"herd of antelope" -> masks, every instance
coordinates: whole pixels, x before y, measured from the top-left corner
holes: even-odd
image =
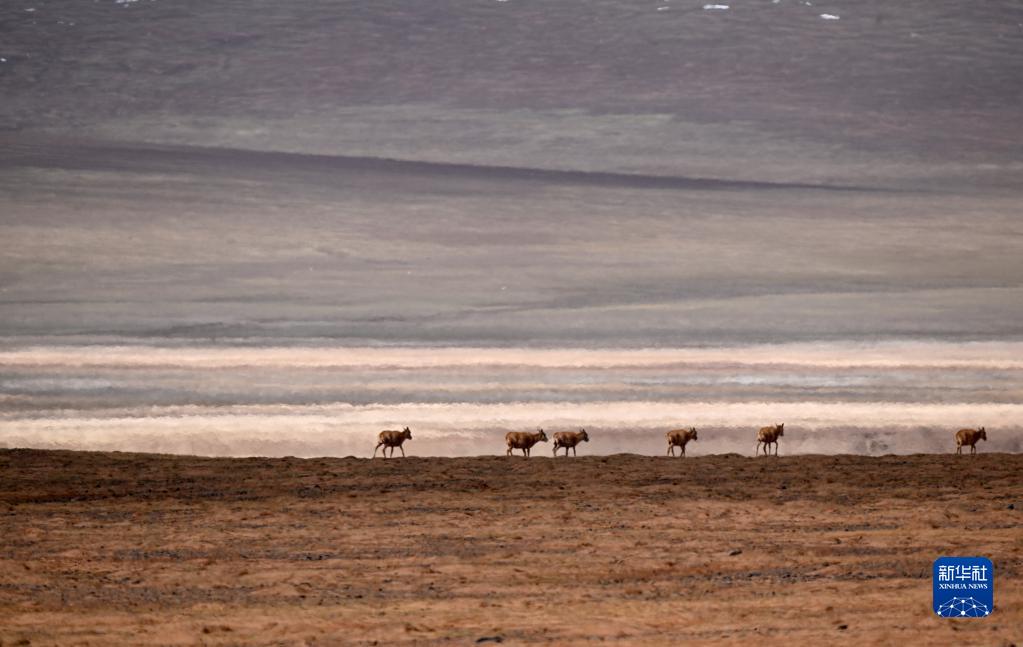
[[[548,442],[548,438],[542,428],[535,432],[508,432],[505,437],[507,448],[506,455],[511,456],[514,450],[521,450],[524,457],[530,457],[533,446],[540,442]],[[382,454],[386,459],[388,447],[392,457],[395,447],[399,449],[404,458],[403,443],[413,437],[408,426],[401,431],[391,430],[381,431],[378,436],[378,443],[372,456],[383,446]],[[762,445],[764,455],[770,455],[770,445],[774,445],[774,456],[778,456],[778,439],[784,435],[784,423],[761,428],[757,433],[757,443],[754,455],[759,456]],[[577,432],[554,432],[553,455],[557,456],[560,449],[564,449],[564,456],[571,448],[573,456],[577,455],[576,448],[580,442],[589,442],[589,436],[584,429]],[[668,455],[675,456],[675,447],[680,447],[680,457],[686,456],[686,444],[699,438],[695,426],[688,429],[676,429],[666,433]],[[972,454],[976,454],[976,443],[980,440],[987,440],[986,431],[983,426],[978,429],[961,429],[955,433],[956,453],[961,455],[963,446],[969,446]]]

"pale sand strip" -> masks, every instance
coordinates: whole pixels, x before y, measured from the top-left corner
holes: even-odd
[[[0,351],[0,366],[56,366],[77,367],[100,366],[145,367],[168,366],[198,368],[247,366],[258,367],[394,367],[415,368],[462,366],[533,366],[541,368],[654,366],[680,364],[792,364],[831,367],[893,367],[897,366],[1023,368],[1023,342],[973,342],[959,343],[928,341],[859,343],[849,342],[780,344],[699,348],[649,349],[553,349],[441,347],[437,348],[305,347],[269,347],[251,348],[103,346],[54,346],[15,348]]]
[[[75,411],[53,412],[45,418],[5,415],[0,430],[0,442],[10,443],[14,439],[29,439],[35,447],[56,445],[83,448],[117,447],[122,441],[129,447],[132,436],[162,435],[172,439],[176,434],[198,435],[239,448],[252,438],[302,442],[331,438],[341,442],[367,438],[380,429],[411,425],[419,439],[439,439],[460,436],[471,437],[501,429],[574,428],[581,426],[611,430],[661,429],[685,423],[703,427],[752,428],[781,421],[804,436],[817,430],[844,427],[889,430],[929,428],[950,429],[967,426],[1023,427],[1023,404],[937,404],[866,402],[853,403],[779,402],[741,403],[713,402],[692,403],[630,402],[585,403],[430,404],[418,403],[358,406],[345,404],[308,406],[256,405],[217,407],[190,406],[116,410],[85,416]]]

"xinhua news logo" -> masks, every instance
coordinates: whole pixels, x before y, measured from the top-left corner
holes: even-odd
[[[993,600],[994,586],[994,567],[989,559],[982,557],[942,557],[935,560],[933,567],[933,610],[940,617],[985,617],[991,613],[994,608]]]

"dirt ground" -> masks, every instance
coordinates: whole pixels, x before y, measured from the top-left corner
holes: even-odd
[[[156,455],[4,450],[0,452],[0,644],[466,644],[583,643],[672,644],[682,640],[736,644],[1011,644],[1023,637],[1023,455],[805,456],[755,459],[733,455],[677,459],[622,455],[560,459],[515,457],[369,459],[213,459]],[[942,555],[985,555],[995,563],[995,612],[987,619],[942,620],[931,613],[931,562]]]

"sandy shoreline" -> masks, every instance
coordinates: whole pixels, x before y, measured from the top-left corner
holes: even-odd
[[[507,643],[579,644],[611,639],[634,644],[671,644],[683,639],[730,644],[798,642],[1011,644],[1023,621],[1021,455],[808,456],[755,459],[731,455],[676,460],[628,455],[555,460],[494,457],[409,459],[216,459],[135,454],[0,450],[0,530],[6,539],[0,566],[0,641],[40,644],[471,644],[481,638],[499,636]],[[986,555],[996,563],[995,614],[984,620],[952,621],[932,617],[930,566],[941,555]]]

